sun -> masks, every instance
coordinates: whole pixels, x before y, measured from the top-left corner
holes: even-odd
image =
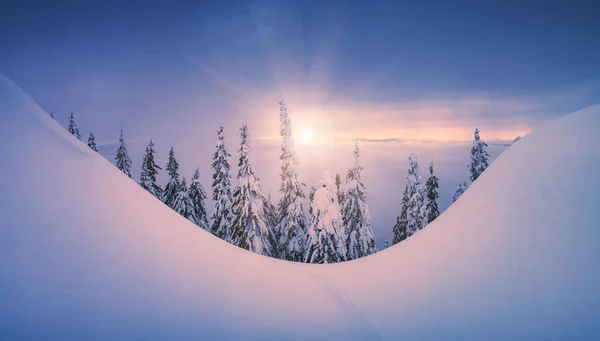
[[[303,127],[299,132],[299,141],[305,144],[310,142],[314,137],[314,130],[310,127]]]

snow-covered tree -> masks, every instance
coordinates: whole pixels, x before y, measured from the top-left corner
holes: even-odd
[[[344,193],[344,201],[342,204],[342,217],[347,237],[346,243],[347,255],[348,260],[360,258],[371,254],[375,252],[375,241],[374,234],[371,227],[371,219],[366,199],[367,193],[361,175],[363,167],[359,163],[359,151],[358,142],[355,142],[355,146],[352,166],[347,173]]]
[[[409,184],[406,184],[401,203],[400,207],[401,211],[400,215],[396,216],[396,223],[392,229],[393,235],[392,244],[396,244],[406,239],[409,235],[407,227],[408,223],[408,217],[407,213],[409,198]]]
[[[273,202],[271,196],[271,192],[269,191],[268,195],[263,197],[263,205],[265,212],[265,216],[266,214],[268,228],[273,231],[273,235],[275,238],[276,234],[275,230],[278,224],[278,211]]]
[[[389,244],[389,240],[386,238],[384,238],[384,248],[382,249],[386,249],[390,246]]]
[[[156,164],[154,156],[156,152],[154,148],[153,140],[150,140],[143,158],[142,165],[142,169],[140,175],[140,186],[145,189],[161,201],[163,197],[163,191],[157,181],[158,170],[162,168]]]
[[[200,179],[199,171],[197,168],[192,177],[190,187],[188,193],[193,205],[196,219],[195,224],[202,228],[206,230],[210,230],[205,207],[205,201],[207,196]]]
[[[90,135],[88,139],[88,146],[93,150],[97,152],[98,152],[97,146],[96,144],[95,137],[90,131]]]
[[[420,230],[425,226],[427,221],[425,201],[425,190],[419,172],[418,158],[412,154],[409,157],[409,167],[406,187],[401,207],[401,215],[397,217],[397,222],[393,229],[394,235],[393,243],[395,244],[409,237]]]
[[[342,180],[341,182],[341,177],[339,173],[337,173],[335,178],[336,192],[338,202],[340,206],[343,204],[343,188],[341,188]]]
[[[55,118],[52,112],[51,111],[50,116],[53,120]]]
[[[325,180],[321,181],[314,193],[314,198],[312,201],[312,214],[308,230],[307,246],[304,261],[307,263],[334,263],[347,260],[346,239],[345,230],[342,223],[342,219],[340,210],[335,192],[335,185],[327,173],[325,173]]]
[[[70,133],[76,137],[77,139],[81,140],[81,136],[79,130],[79,129],[75,123],[74,116],[73,112],[72,114],[71,112],[69,119],[69,124],[67,129],[69,133]]]
[[[174,149],[175,148],[171,147],[166,168],[169,175],[169,179],[164,189],[163,194],[163,202],[168,206],[175,209],[175,201],[177,196],[181,189],[181,184],[178,171],[179,169],[179,164],[175,157]]]
[[[479,130],[475,128],[473,145],[471,149],[471,162],[469,168],[471,175],[470,180],[473,182],[482,174],[489,165],[489,156],[486,150],[487,145],[484,141],[480,139]]]
[[[239,157],[237,183],[233,193],[233,201],[232,205],[233,219],[231,227],[233,244],[256,253],[268,256],[276,256],[276,250],[274,246],[275,239],[272,230],[269,230],[268,223],[263,204],[263,196],[261,188],[250,159],[251,152],[247,125],[243,125],[240,130],[241,132],[241,145],[238,151]]]
[[[427,204],[426,205],[427,219],[427,223],[430,223],[436,219],[440,214],[440,213],[437,201],[439,198],[438,187],[439,189],[439,181],[438,177],[434,173],[434,164],[432,161],[429,168],[430,175],[425,185],[426,187]]]
[[[227,151],[222,126],[220,126],[217,131],[218,138],[219,142],[213,155],[213,160],[212,167],[213,173],[212,178],[213,198],[215,206],[211,216],[212,223],[211,228],[211,232],[220,238],[229,242],[232,242],[231,224],[232,220],[232,213],[231,208],[232,202],[231,185],[230,166],[227,159],[231,156]]]
[[[407,212],[408,220],[408,230],[411,235],[422,229],[426,224],[427,220],[425,206],[425,191],[419,172],[418,160],[416,156],[410,154],[409,159],[410,166],[408,180],[411,185],[410,190],[411,195],[409,199]]]
[[[188,193],[187,183],[186,182],[185,177],[183,177],[179,185],[179,187],[175,197],[172,203],[172,209],[181,215],[195,224],[199,220],[195,212],[194,205]]]
[[[513,141],[512,143],[514,143],[520,140],[521,139],[523,138],[521,136],[517,136]]]
[[[278,222],[276,230],[277,246],[280,257],[285,260],[302,262],[304,257],[307,221],[300,201],[305,198],[303,190],[304,184],[300,182],[296,168],[297,162],[294,153],[294,143],[292,135],[292,124],[287,112],[287,108],[282,100],[280,103],[280,135],[282,139],[280,159],[281,161],[281,173],[280,177],[281,181],[280,190],[281,196],[279,201],[277,210],[278,214]]]
[[[315,186],[311,186],[311,190],[310,188],[308,199],[309,203],[312,203],[314,200],[314,196],[317,188]],[[309,217],[312,216],[313,211],[312,210],[312,204],[310,204],[308,209]]]
[[[132,177],[131,172],[131,166],[132,162],[127,150],[124,137],[123,130],[121,130],[119,140],[119,145],[116,152],[115,159],[116,167],[122,171],[131,178]]]
[[[465,192],[468,187],[467,181],[462,183],[459,183],[458,187],[453,197],[453,202],[454,202]]]

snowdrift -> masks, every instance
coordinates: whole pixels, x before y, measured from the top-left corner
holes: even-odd
[[[600,246],[600,147],[600,105],[584,109],[539,128],[506,150],[465,194],[434,223],[406,241],[370,257],[342,264],[316,265],[290,263],[256,255],[222,242],[168,209],[105,160],[66,132],[15,85],[0,75],[0,308],[0,340],[539,340],[600,340]]]

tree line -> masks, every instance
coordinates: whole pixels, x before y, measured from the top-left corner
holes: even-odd
[[[174,148],[170,148],[165,170],[168,174],[168,180],[164,187],[158,183],[157,176],[162,169],[155,161],[154,143],[150,139],[143,157],[138,184],[156,198],[193,223],[227,242],[255,253],[290,261],[313,263],[333,263],[357,259],[377,252],[367,200],[367,193],[362,178],[363,168],[360,163],[360,149],[356,140],[351,167],[347,171],[343,183],[340,174],[336,174],[334,181],[326,171],[323,179],[305,195],[306,184],[299,180],[292,131],[292,124],[285,103],[281,100],[279,113],[281,145],[280,150],[281,173],[280,198],[275,206],[270,195],[265,195],[251,160],[251,150],[248,126],[244,124],[240,129],[236,183],[233,187],[229,160],[231,156],[226,147],[223,125],[217,128],[218,143],[212,157],[212,197],[214,205],[209,219],[206,204],[207,195],[197,168],[193,174],[188,185],[185,176],[180,176]],[[392,229],[393,235],[392,244],[397,244],[425,227],[440,215],[438,204],[439,179],[434,173],[434,162],[428,168],[429,177],[426,181],[420,176],[418,158],[410,153],[407,181],[400,205],[400,212]],[[487,144],[480,139],[477,128],[471,150],[470,181],[474,182],[489,165],[489,156],[486,150]],[[132,161],[128,153],[122,129],[114,160],[115,166],[131,178]],[[69,117],[68,132],[82,140],[72,112]],[[469,185],[464,182],[459,184],[452,200],[456,201]],[[94,134],[90,133],[87,145],[94,151],[98,151]],[[383,249],[390,245],[386,238]]]

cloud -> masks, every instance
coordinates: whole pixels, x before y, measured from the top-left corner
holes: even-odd
[[[397,143],[406,142],[406,139],[401,138],[397,137],[398,138],[382,138],[378,139],[372,138],[357,138],[353,140],[355,140],[360,142],[375,143]]]

